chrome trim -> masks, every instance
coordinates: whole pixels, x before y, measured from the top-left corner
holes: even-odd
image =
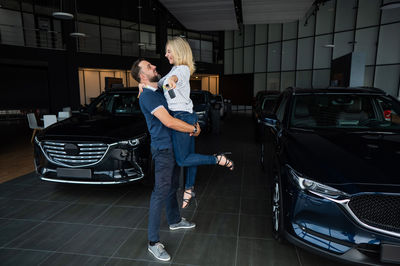
[[[41,177],[40,176],[41,180],[53,182],[63,183],[78,184],[119,184],[131,182],[138,180],[143,178],[144,175],[143,174],[139,177],[122,181],[82,181],[63,180],[49,178]]]
[[[117,145],[118,143],[107,144],[103,144],[108,146],[102,157],[97,161],[93,163],[94,162],[92,162],[88,164],[80,165],[75,165],[77,166],[70,165],[57,161],[55,161],[49,157],[47,153],[45,152],[43,147],[42,142],[39,142],[38,145],[43,153],[47,160],[56,165],[62,166],[70,168],[77,168],[93,166],[100,163],[108,153],[110,149],[111,148]],[[42,141],[45,142],[47,141]]]
[[[400,233],[389,231],[374,227],[364,223],[356,216],[349,206],[349,202],[351,201],[351,197],[350,199],[346,199],[340,200],[334,199],[319,193],[307,190],[309,192],[318,196],[336,203],[342,206],[358,224],[368,229],[381,233],[400,238]]]

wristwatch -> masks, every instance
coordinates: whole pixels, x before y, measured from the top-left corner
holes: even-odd
[[[193,134],[196,134],[198,131],[196,124],[192,125],[194,126]]]

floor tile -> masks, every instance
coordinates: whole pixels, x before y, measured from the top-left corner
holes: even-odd
[[[171,265],[170,263],[166,262],[156,262],[144,261],[129,259],[118,259],[112,258],[114,259],[111,259],[104,265],[109,266],[154,266],[167,265]]]
[[[28,199],[37,200],[42,198],[55,191],[53,187],[45,186],[28,186],[23,189],[19,190],[8,196],[8,197],[16,199]]]
[[[165,211],[163,211],[161,217],[161,221],[160,230],[164,230],[169,231],[169,225],[168,225],[165,213]],[[190,221],[194,220],[192,218],[194,213],[192,210],[188,210],[184,209],[186,210],[180,210],[181,217],[183,217]],[[137,224],[137,229],[142,229],[147,230],[148,226],[148,214],[142,220],[138,226]],[[190,230],[192,229],[187,229]]]
[[[18,191],[22,190],[27,187],[26,186],[18,185],[14,185],[5,183],[0,186],[0,196],[6,198],[7,198],[14,193]]]
[[[113,257],[123,258],[148,260],[153,261],[157,261],[153,256],[147,249],[148,241],[147,230],[135,230],[128,239],[118,250]],[[160,242],[163,243],[168,253],[173,257],[177,250],[183,236],[183,231],[174,231],[168,232],[160,231]]]
[[[174,263],[192,264],[201,265],[214,265],[218,266],[229,265],[229,266],[234,265],[236,250],[236,237],[215,236],[211,235],[195,234],[190,233],[185,235],[184,238],[176,255],[173,259]],[[237,264],[241,266],[246,264]]]
[[[61,188],[57,187],[53,192],[49,194],[42,198],[41,199],[41,200],[54,201],[71,202],[75,202],[79,200],[79,198],[86,194],[88,192],[82,189],[72,188],[67,188],[63,187]]]
[[[93,221],[92,224],[112,226],[116,226],[134,228],[144,219],[148,213],[148,209],[144,208],[125,207],[117,206],[113,206],[100,216]]]
[[[39,224],[39,222],[27,221],[20,220],[6,219],[0,219],[0,246],[2,246],[8,243],[23,233],[29,230],[35,226]]]
[[[44,261],[41,265],[46,266],[60,265],[67,266],[74,266],[81,265],[88,266],[92,265],[94,266],[103,265],[107,262],[108,258],[106,257],[90,256],[86,255],[68,254],[59,253],[55,253],[52,255]]]
[[[126,194],[126,191],[122,191],[117,188],[116,186],[114,190],[92,190],[78,199],[77,203],[96,204],[102,204],[109,205],[114,203],[120,198]]]
[[[198,209],[200,211],[220,212],[223,213],[238,213],[239,211],[240,204],[240,200],[239,198],[223,197],[215,197],[209,196],[211,197],[205,197],[201,198]]]
[[[68,203],[58,202],[33,201],[28,203],[17,211],[7,216],[10,218],[27,219],[40,220],[44,220],[54,215],[58,212],[60,211],[68,205]]]
[[[32,201],[24,200],[6,199],[4,198],[0,200],[0,217],[7,217],[32,203]]]
[[[272,237],[271,232],[272,228],[271,221],[271,216],[249,215],[241,215],[240,218],[240,224],[239,235],[240,237],[261,238],[271,239]]]
[[[241,186],[239,185],[228,184],[224,185],[213,185],[211,182],[210,184],[205,191],[204,190],[203,196],[225,197],[236,197],[236,198],[240,197],[241,190]]]
[[[316,255],[307,251],[297,248],[299,255],[301,263],[301,265],[306,266],[318,266],[322,265],[327,266],[332,266],[349,265],[329,259],[318,255]]]
[[[291,266],[300,265],[297,256],[295,248],[291,245],[283,245],[278,243],[274,240],[248,239],[243,238],[239,238],[237,265],[267,265],[265,266],[274,265],[286,265]]]
[[[106,256],[108,257],[112,255],[125,240],[129,235],[131,231],[130,229],[118,228],[108,228],[96,226],[85,226],[74,238],[69,241],[58,250],[61,252],[86,254],[91,255]]]
[[[196,212],[192,220],[197,225],[195,229],[191,233],[213,234],[220,235],[228,236],[232,236],[236,237],[238,232],[238,224],[239,222],[238,215],[234,214],[228,214],[208,212],[202,212],[198,211],[200,212]]]
[[[49,256],[50,252],[40,251],[32,251],[13,249],[0,249],[0,261],[2,266],[8,266],[37,265],[41,262],[48,256]]]
[[[102,214],[109,206],[104,205],[82,204],[72,204],[64,209],[60,212],[48,220],[53,221],[63,222],[78,223],[84,223],[88,224],[92,222],[96,218]]]
[[[132,191],[130,191],[115,203],[115,205],[123,206],[127,206],[131,207],[132,206],[145,207],[149,207],[151,192],[151,190],[147,188],[142,188],[144,189],[135,189]]]
[[[256,215],[270,215],[271,212],[270,207],[269,201],[265,200],[246,198],[242,198],[241,201],[241,213],[243,214]]]
[[[67,224],[53,223],[43,223],[38,226],[32,230],[23,235],[6,246],[8,247],[40,250],[55,251],[62,246],[76,234],[81,229],[80,225]]]

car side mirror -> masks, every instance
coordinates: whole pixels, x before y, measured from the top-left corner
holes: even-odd
[[[271,127],[275,129],[279,126],[280,123],[278,119],[277,118],[276,114],[270,113],[266,114],[264,114],[264,115],[261,119],[261,123],[266,126]]]

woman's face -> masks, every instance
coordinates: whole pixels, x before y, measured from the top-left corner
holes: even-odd
[[[174,58],[172,52],[172,51],[168,45],[166,47],[166,52],[165,56],[168,60],[170,64],[174,64]]]

